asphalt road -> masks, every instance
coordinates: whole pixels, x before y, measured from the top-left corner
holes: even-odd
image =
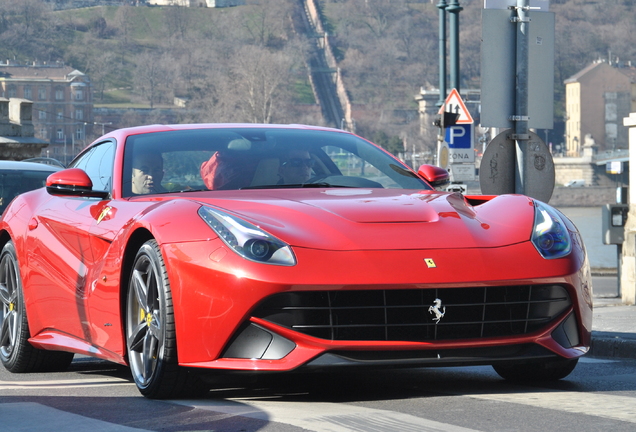
[[[636,429],[636,360],[583,359],[568,379],[549,385],[520,386],[503,381],[488,367],[440,368],[386,371],[372,374],[362,373],[307,375],[273,375],[259,377],[235,377],[221,380],[206,397],[195,400],[156,401],[140,397],[126,369],[89,358],[79,358],[66,373],[13,375],[0,368],[0,431],[24,432],[65,431],[117,432],[134,431],[262,431],[267,432],[308,431],[327,432],[350,431],[521,431],[571,430],[584,431],[632,431]]]
[[[379,373],[317,374],[283,374],[259,376],[227,376],[216,378],[214,387],[206,397],[195,400],[156,401],[143,398],[136,389],[127,368],[79,355],[66,373],[12,374],[0,366],[0,432],[90,431],[95,432],[158,431],[172,432],[191,431],[315,431],[320,432],[371,431],[537,431],[571,429],[579,431],[632,431],[636,429],[636,359],[606,359],[584,358],[568,379],[549,385],[521,386],[502,381],[490,367],[439,368],[384,371]],[[603,276],[593,280],[595,299],[616,296],[617,277]]]

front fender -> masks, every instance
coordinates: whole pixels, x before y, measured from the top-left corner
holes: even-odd
[[[183,200],[174,200],[150,207],[136,218],[128,229],[128,238],[131,233],[140,228],[148,230],[157,241],[161,245],[165,244],[207,240],[217,238],[216,234],[197,213],[202,204],[195,201]]]

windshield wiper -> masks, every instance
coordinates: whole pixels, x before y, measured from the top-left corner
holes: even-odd
[[[324,182],[318,182],[316,183],[288,184],[262,185],[242,187],[241,190],[250,189],[273,189],[296,188],[350,188],[355,186],[350,186],[333,184]]]
[[[174,190],[167,192],[163,192],[166,193],[177,193],[192,192],[209,191],[209,189],[205,188],[187,188],[183,189]]]

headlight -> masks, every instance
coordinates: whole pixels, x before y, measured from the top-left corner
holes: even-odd
[[[225,243],[237,253],[248,260],[271,264],[291,266],[296,265],[296,260],[290,246],[275,238],[254,225],[237,217],[213,208],[202,206],[197,213],[217,234]]]
[[[571,252],[572,244],[570,235],[562,218],[556,210],[549,206],[539,201],[535,201],[535,219],[532,237],[532,242],[538,251],[544,258],[549,259],[561,258],[567,255]]]

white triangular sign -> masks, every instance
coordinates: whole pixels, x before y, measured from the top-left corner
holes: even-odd
[[[439,110],[438,114],[442,114],[444,111],[460,115],[456,123],[459,124],[472,124],[474,121],[471,115],[467,109],[459,93],[456,89],[452,89],[445,101],[443,106]]]

